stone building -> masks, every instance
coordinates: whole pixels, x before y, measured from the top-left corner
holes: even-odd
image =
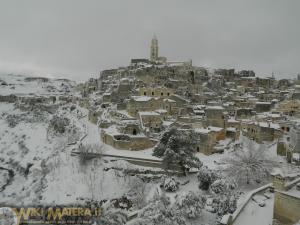
[[[167,111],[168,115],[177,115],[179,112],[179,107],[176,101],[171,99],[164,99],[162,103],[162,108]]]
[[[205,110],[206,118],[208,127],[209,126],[211,126],[225,128],[225,123],[224,108],[221,106],[208,106]]]
[[[133,116],[137,116],[139,111],[154,111],[158,109],[160,109],[162,101],[160,98],[156,98],[145,96],[132,96],[130,100],[127,103],[127,111],[129,115]]]
[[[289,162],[293,162],[299,165],[300,165],[300,123],[296,123],[298,124],[294,124],[294,125],[290,131],[290,141],[288,142],[286,147],[287,151],[287,158]]]
[[[206,128],[196,128],[195,131],[199,136],[199,141],[196,148],[196,151],[202,153],[206,155],[210,155],[214,153],[218,152],[215,148],[216,144],[217,146],[218,141],[226,139],[225,138],[225,131],[223,128],[217,127],[208,127]]]
[[[110,145],[115,148],[121,150],[142,150],[153,147],[156,143],[156,141],[149,138],[143,134],[141,133],[135,133],[134,128],[133,129],[131,134],[121,133],[119,129],[115,126],[113,125],[109,127],[109,128],[101,130],[101,140],[106,144]]]
[[[239,71],[238,74],[242,77],[255,77],[255,72],[251,70],[241,70],[243,71]]]
[[[147,59],[143,58],[138,58],[134,59],[131,59],[130,67],[131,65],[131,67],[135,67],[144,66],[145,64],[149,64],[151,62]]]
[[[288,100],[286,101],[280,102],[278,107],[277,110],[285,115],[292,116],[299,116],[300,118],[300,100]]]
[[[158,97],[163,98],[167,98],[174,94],[174,93],[173,89],[168,88],[164,87],[159,87],[151,88],[143,87],[139,89],[139,95],[142,96]]]
[[[259,87],[270,88],[274,85],[275,81],[275,79],[271,77],[261,78],[257,77],[256,79],[256,83]]]
[[[247,136],[249,138],[254,140],[259,143],[266,142],[271,142],[281,137],[282,136],[282,132],[278,124],[267,122],[255,122],[252,121],[248,122],[242,122],[242,129],[243,135]]]
[[[147,112],[148,111],[144,111],[138,113],[141,126],[145,129],[149,129],[151,131],[156,132],[160,132],[162,129],[163,124],[163,120],[161,119],[161,115],[158,113],[153,111]]]
[[[299,174],[294,174],[286,175],[280,171],[272,174],[273,180],[273,184],[275,191],[274,203],[273,214],[273,224],[292,225],[297,223],[300,219],[300,178]]]
[[[255,110],[257,113],[266,112],[270,111],[272,106],[271,102],[256,102],[255,105]]]

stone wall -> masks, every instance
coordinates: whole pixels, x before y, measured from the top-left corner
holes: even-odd
[[[147,137],[135,136],[137,137],[126,135],[122,135],[127,137],[126,138],[128,139],[124,140],[117,140],[115,137],[115,136],[102,132],[101,134],[101,138],[104,143],[112,146],[117,149],[122,150],[141,150],[153,147],[156,143],[155,141],[151,140]]]
[[[275,194],[274,205],[274,219],[275,219],[287,224],[293,224],[297,223],[300,219],[300,198],[297,198],[293,196],[286,194],[282,192],[277,192],[276,190]]]

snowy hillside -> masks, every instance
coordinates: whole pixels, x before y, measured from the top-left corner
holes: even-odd
[[[155,224],[214,224],[225,215],[234,213],[247,197],[247,192],[270,183],[270,175],[263,172],[279,166],[287,171],[299,172],[299,170],[288,164],[281,157],[276,155],[276,142],[259,145],[241,135],[239,140],[233,141],[226,139],[218,144],[227,146],[223,154],[213,154],[208,156],[201,153],[196,153],[194,158],[199,168],[184,175],[175,171],[166,171],[159,167],[143,166],[135,161],[136,159],[161,163],[163,159],[152,155],[154,148],[139,151],[119,150],[103,143],[100,138],[101,128],[89,121],[88,116],[88,109],[82,107],[80,95],[74,82],[66,80],[54,80],[42,78],[34,78],[12,75],[0,75],[0,128],[0,205],[34,205],[38,204],[47,205],[95,202],[102,206],[105,213],[98,224],[117,224],[116,220],[130,225]],[[167,154],[175,158],[177,152],[171,152],[177,137],[182,143],[193,142],[175,134],[175,138],[171,138],[161,147],[163,151],[168,150]],[[250,159],[261,168],[258,172],[245,176],[248,172],[247,165],[240,162],[241,158],[246,160]],[[102,156],[89,158],[83,154],[78,156],[71,152],[98,153]],[[267,207],[265,211],[271,215],[273,204],[270,200],[266,201]],[[259,210],[258,203],[252,203],[245,208],[249,210]],[[16,95],[12,100],[6,99],[8,95]],[[108,110],[102,109],[104,115],[108,116]],[[251,216],[247,213],[245,217],[248,221]],[[268,190],[262,196],[270,194]],[[60,98],[68,95],[69,99]],[[134,215],[130,220],[127,215]],[[185,156],[181,151],[179,157]],[[244,224],[238,220],[237,224]]]

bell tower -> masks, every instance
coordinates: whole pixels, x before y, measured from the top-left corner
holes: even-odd
[[[150,54],[150,61],[153,62],[157,61],[158,59],[158,41],[155,34],[154,35],[151,41]]]

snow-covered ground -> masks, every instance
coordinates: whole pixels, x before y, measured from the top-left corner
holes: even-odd
[[[5,116],[2,116],[0,120],[1,129],[0,134],[0,140],[1,146],[0,150],[1,166],[8,169],[12,169],[15,174],[11,183],[0,194],[0,202],[8,204],[32,204],[38,202],[44,204],[51,203],[62,204],[73,203],[83,198],[89,199],[92,198],[98,200],[113,198],[122,196],[126,190],[126,182],[121,178],[116,176],[113,170],[106,171],[102,170],[112,164],[117,167],[119,162],[109,163],[105,164],[103,160],[95,159],[86,165],[80,165],[79,158],[71,156],[73,145],[67,145],[68,141],[66,137],[58,136],[47,138],[47,120],[33,123],[22,121],[12,128],[8,126]],[[83,140],[84,144],[100,143],[100,137],[95,125],[88,123],[85,117],[74,122],[81,129],[83,135],[87,125],[88,136]],[[0,115],[4,113],[5,115],[22,114],[22,112],[14,108],[13,104],[4,103],[0,103]],[[28,175],[23,174],[29,164],[31,165]],[[73,120],[72,116],[65,112],[64,115]]]
[[[269,195],[270,197],[269,199],[265,197],[261,192],[260,194],[256,194],[248,203],[242,211],[235,221],[233,225],[251,225],[255,224],[264,225],[271,225],[273,221],[273,212],[274,200],[274,196],[273,194]],[[262,207],[258,204],[261,203],[264,202],[265,204],[266,205]]]
[[[94,124],[88,121],[87,110],[76,105],[76,109],[71,111],[72,104],[59,104],[54,114],[36,108],[23,110],[13,103],[0,102],[0,189],[0,204],[10,205],[58,204],[81,203],[91,199],[97,201],[122,197],[130,191],[139,178],[135,176],[124,175],[124,170],[138,170],[143,171],[151,168],[137,166],[120,159],[113,159],[109,157],[97,158],[92,159],[85,163],[81,161],[79,157],[70,155],[73,150],[78,150],[79,145],[94,145],[98,147],[95,151],[111,155],[160,160],[159,158],[152,156],[153,148],[140,151],[117,150],[112,147],[101,142],[99,128]],[[0,95],[16,94],[24,96],[33,93],[37,95],[58,95],[66,93],[78,94],[71,90],[72,82],[56,80],[43,81],[39,79],[27,80],[21,76],[0,76],[1,82],[5,81],[6,85],[0,87]],[[264,199],[266,206],[261,208],[255,201],[249,201],[235,222],[235,225],[242,225],[252,224],[269,225],[272,218],[273,196],[269,199]],[[210,196],[209,191],[203,191],[199,189],[199,182],[196,174],[190,174],[185,177],[175,177],[180,184],[177,193],[166,193],[173,204],[177,196],[192,190],[200,196]],[[207,156],[198,152],[196,156],[209,168],[223,173],[226,166],[225,161],[234,154],[233,148],[228,148],[224,153]],[[70,121],[68,127],[69,131],[62,134],[54,134],[49,131],[49,124],[54,115],[66,118]],[[276,143],[267,143],[267,156],[277,162],[277,166],[295,172],[295,168],[286,162],[284,158],[276,155]],[[239,197],[238,204],[242,202],[248,192],[269,182],[269,180],[265,180],[260,183],[238,186]],[[216,214],[203,210],[202,216],[189,224],[214,224],[217,218]],[[157,179],[150,182],[145,182],[145,195],[148,201],[160,187],[161,181]],[[258,194],[253,197],[259,200],[264,197]],[[259,223],[253,222],[258,218],[262,218]],[[152,169],[155,173],[161,169]]]
[[[72,90],[72,88],[75,84],[75,82],[69,80],[53,79],[42,78],[34,77],[28,77],[21,75],[14,75],[12,74],[8,75],[4,74],[0,74],[0,84],[2,84],[0,88],[0,95],[8,95],[12,94],[22,96],[28,95],[26,96],[34,95],[41,96],[58,95],[62,95]],[[3,85],[3,81],[4,83],[6,85]]]

